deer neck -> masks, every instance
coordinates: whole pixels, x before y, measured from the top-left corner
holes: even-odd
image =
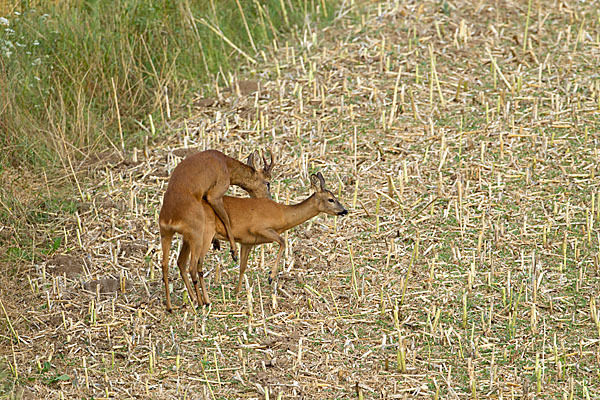
[[[318,215],[320,213],[316,207],[316,200],[315,193],[308,198],[300,203],[294,205],[286,206],[285,209],[285,219],[283,228],[282,232],[292,228],[299,225],[308,220]]]
[[[230,172],[230,184],[235,185],[247,190],[246,182],[252,181],[253,177],[254,169],[251,167],[237,160],[228,157],[226,161],[228,169]]]

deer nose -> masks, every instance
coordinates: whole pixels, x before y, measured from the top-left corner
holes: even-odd
[[[338,215],[339,215],[343,216],[348,214],[348,212],[345,208],[344,210],[338,213]]]

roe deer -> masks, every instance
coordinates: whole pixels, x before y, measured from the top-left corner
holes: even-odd
[[[203,201],[207,202],[224,227],[224,237],[230,240],[232,258],[237,261],[236,246],[232,232],[230,219],[223,203],[223,196],[230,184],[240,186],[253,197],[270,198],[270,182],[272,168],[274,163],[272,150],[270,164],[263,155],[264,168],[260,169],[256,167],[258,155],[256,151],[249,156],[246,164],[227,156],[217,150],[209,150],[198,153],[192,154],[179,163],[172,173],[163,199],[163,203],[159,216],[161,244],[163,256],[162,260],[163,280],[168,282],[168,259],[171,242],[174,234],[179,233],[183,235],[185,240],[187,229],[196,232],[202,232],[203,218],[189,218],[194,212],[200,208]],[[181,274],[189,294],[191,288],[186,274]],[[171,310],[170,296],[167,289],[167,310]]]
[[[280,245],[275,262],[272,267],[269,278],[269,283],[275,278],[280,260],[286,244],[280,234],[316,216],[322,212],[332,215],[345,215],[349,213],[332,193],[325,188],[325,183],[322,173],[310,176],[311,186],[315,193],[300,203],[293,205],[283,205],[266,198],[241,198],[224,196],[223,201],[231,222],[233,236],[237,242],[241,244],[241,253],[239,277],[235,291],[240,292],[243,276],[246,269],[250,250],[257,244],[276,242]],[[196,226],[202,225],[202,232],[184,229],[183,243],[177,262],[182,276],[186,268],[187,261],[191,252],[190,273],[199,305],[209,303],[202,270],[203,260],[214,237],[224,238],[226,233],[223,223],[219,220],[212,209],[205,201],[201,206],[190,211],[182,225],[187,224]],[[200,224],[196,221],[190,224],[193,219],[203,219],[204,223]],[[202,291],[201,295],[198,286],[198,275]],[[168,281],[165,281],[165,288],[168,293]],[[217,275],[220,269],[217,265]]]

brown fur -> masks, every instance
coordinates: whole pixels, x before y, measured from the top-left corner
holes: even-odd
[[[225,196],[223,202],[232,223],[232,232],[236,242],[241,244],[240,274],[235,292],[239,292],[246,267],[250,250],[257,244],[276,242],[280,245],[276,260],[271,270],[269,281],[275,278],[280,259],[285,248],[285,241],[279,234],[310,219],[322,212],[332,215],[346,215],[347,211],[331,192],[325,189],[324,177],[320,174],[311,176],[311,183],[315,193],[301,203],[289,206],[277,203],[269,199],[250,199]],[[212,209],[205,201],[201,203],[190,213],[189,218],[202,218],[204,222],[201,237],[194,237],[184,234],[182,247],[178,260],[178,265],[183,277],[192,245],[198,246],[200,253],[197,264],[192,258],[189,272],[192,277],[199,275],[202,291],[202,295],[195,283],[195,290],[199,303],[208,304],[208,295],[204,284],[202,267],[204,258],[214,237],[225,238],[226,232],[223,224],[217,217]],[[217,266],[217,276],[221,271]],[[198,239],[200,242],[193,245]]]
[[[171,242],[175,233],[183,234],[184,241],[193,244],[191,250],[192,262],[206,253],[204,242],[200,242],[204,224],[204,214],[201,205],[205,201],[224,226],[225,235],[230,241],[232,258],[237,259],[235,241],[232,233],[230,219],[223,203],[223,196],[231,184],[240,186],[254,197],[270,197],[269,184],[273,162],[273,155],[269,165],[263,157],[265,165],[261,171],[256,167],[257,151],[251,154],[246,164],[227,156],[217,150],[207,150],[187,157],[174,169],[164,196],[159,218],[161,245],[163,253],[162,266],[164,283],[168,283],[168,258]],[[191,294],[191,286],[187,276],[182,271],[182,277],[187,289]],[[171,310],[170,295],[167,284],[166,289],[167,310]],[[194,271],[189,270],[196,289],[198,278]],[[204,281],[201,282],[204,290]]]

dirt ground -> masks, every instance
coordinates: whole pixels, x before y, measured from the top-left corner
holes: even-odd
[[[1,288],[0,347],[0,392],[12,398],[227,399],[597,398],[600,391],[599,234],[600,204],[598,166],[600,83],[597,75],[600,51],[598,12],[591,2],[462,0],[451,1],[344,2],[334,25],[322,31],[311,26],[296,40],[266,50],[259,65],[249,66],[214,96],[198,95],[188,119],[170,121],[170,134],[143,149],[129,149],[126,154],[95,155],[75,166],[83,191],[73,193],[73,212],[54,214],[40,230],[52,231],[60,245],[43,260],[6,266],[19,275]],[[276,291],[266,280],[278,246],[258,246],[252,254],[244,291],[237,296],[233,293],[238,271],[228,254],[228,244],[210,252],[205,267],[212,305],[195,310],[190,304],[175,263],[179,241],[174,244],[171,259],[173,314],[165,311],[157,220],[170,172],[189,152],[215,148],[241,160],[254,150],[274,147],[277,156],[272,190],[278,202],[295,203],[309,196],[309,173],[322,172],[329,187],[350,211],[348,217],[317,217],[289,231]],[[213,282],[216,263],[224,265],[223,286]],[[231,188],[232,195],[244,196],[243,190]]]

